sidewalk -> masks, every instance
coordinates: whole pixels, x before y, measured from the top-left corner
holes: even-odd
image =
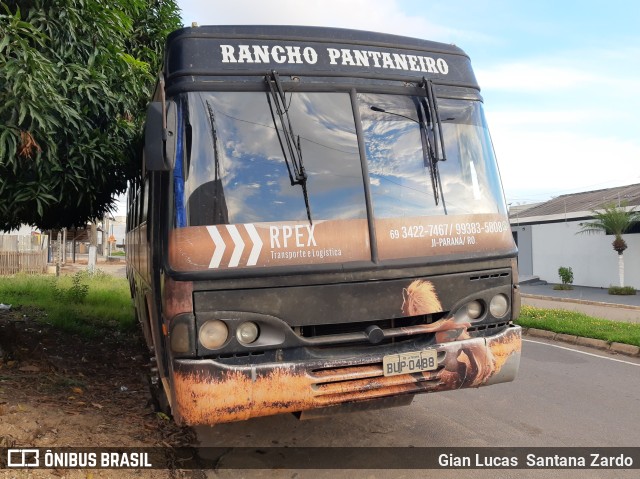
[[[640,323],[640,295],[631,295],[625,296],[608,294],[607,289],[579,286],[574,286],[574,290],[553,290],[553,284],[521,284],[522,303],[531,306],[553,309],[563,309],[581,312],[596,317],[614,320]]]

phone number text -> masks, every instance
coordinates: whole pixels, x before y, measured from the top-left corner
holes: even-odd
[[[510,231],[510,225],[505,221],[491,221],[482,223],[478,222],[453,223],[445,224],[411,225],[389,230],[389,235],[391,239],[399,239],[420,238],[458,235],[481,234],[485,233],[489,234],[502,233],[506,231]]]

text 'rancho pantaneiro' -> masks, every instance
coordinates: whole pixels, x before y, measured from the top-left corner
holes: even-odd
[[[323,54],[325,64],[334,65],[401,70],[446,75],[449,71],[449,66],[443,58],[435,58],[427,56],[371,50],[328,48],[320,50],[321,54],[314,48],[309,46],[283,45],[237,45],[221,44],[221,63],[299,64],[316,65]]]

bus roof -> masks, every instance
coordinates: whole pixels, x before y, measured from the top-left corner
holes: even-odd
[[[197,77],[226,76],[263,76],[271,70],[277,70],[280,75],[365,78],[387,80],[418,81],[426,77],[435,83],[479,89],[468,56],[459,48],[453,45],[414,38],[366,31],[333,28],[302,26],[225,26],[187,27],[176,31],[168,36],[165,63],[165,75],[168,85],[177,80],[184,86],[184,77],[192,77],[192,81],[197,83]]]

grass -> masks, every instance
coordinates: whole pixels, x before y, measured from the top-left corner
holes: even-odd
[[[528,306],[522,306],[520,316],[516,323],[523,327],[541,329],[561,333],[604,340],[610,343],[616,342],[640,346],[640,324],[608,320],[596,318],[578,312],[563,310],[541,309]]]
[[[574,289],[572,285],[568,284],[557,284],[553,286],[554,291],[555,290],[572,290]]]
[[[22,307],[36,308],[42,311],[37,320],[64,330],[88,337],[98,337],[110,331],[126,332],[134,330],[136,324],[127,281],[122,278],[117,278],[98,272],[93,275],[82,272],[72,276],[57,277],[34,275],[18,275],[11,277],[0,277],[0,302],[12,305],[13,310]]]

